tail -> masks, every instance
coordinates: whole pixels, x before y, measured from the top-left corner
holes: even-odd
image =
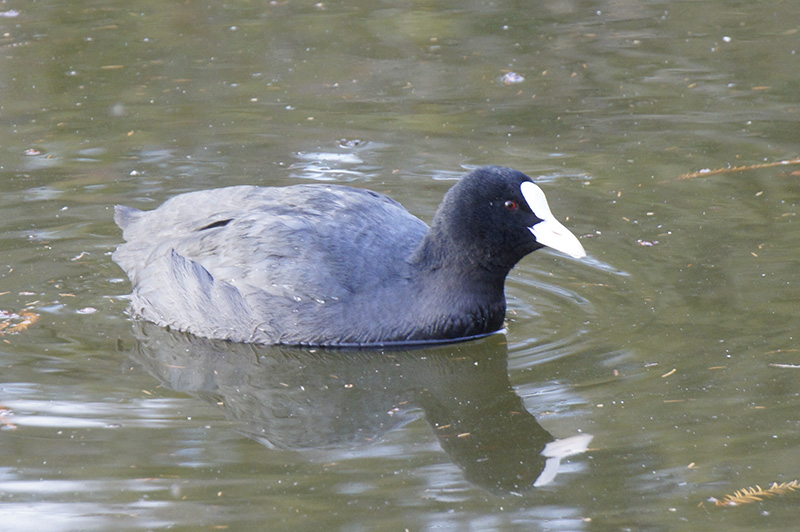
[[[134,221],[138,218],[142,211],[138,209],[121,205],[116,205],[114,209],[114,221],[123,231]]]

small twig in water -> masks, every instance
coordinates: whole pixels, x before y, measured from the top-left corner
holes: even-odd
[[[732,495],[726,495],[723,499],[719,500],[712,497],[710,502],[714,502],[715,506],[734,506],[761,501],[765,498],[769,498],[778,495],[782,495],[800,489],[800,481],[796,480],[779,484],[774,482],[769,488],[764,489],[757,485],[756,487],[748,487],[737,491]]]
[[[725,173],[735,173],[752,170],[759,169],[776,167],[786,165],[800,164],[800,157],[791,159],[776,162],[720,168],[714,169],[703,169],[695,172],[679,175],[675,180],[685,180]]]

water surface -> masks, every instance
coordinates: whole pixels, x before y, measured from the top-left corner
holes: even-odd
[[[6,2],[0,6],[0,162],[0,323],[6,324],[0,342],[0,521],[10,530],[565,530],[794,530],[798,493],[733,507],[715,507],[713,501],[742,488],[800,479],[797,463],[799,390],[797,213],[800,165],[771,165],[800,156],[797,94],[800,41],[793,3],[703,1],[688,2],[565,1],[543,2],[189,2]],[[446,189],[467,169],[482,164],[507,164],[538,178],[558,216],[581,237],[589,258],[578,262],[545,250],[523,260],[508,278],[508,330],[504,336],[428,351],[342,355],[211,345],[132,323],[125,313],[128,282],[109,256],[122,239],[110,216],[115,203],[149,209],[179,192],[239,184],[346,183],[387,193],[428,222]],[[533,488],[542,466],[541,448],[550,440],[593,434],[588,452],[565,458],[553,482]],[[762,164],[766,167],[679,179],[691,171]]]

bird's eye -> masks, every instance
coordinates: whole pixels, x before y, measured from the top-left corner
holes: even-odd
[[[505,201],[504,205],[507,210],[512,211],[516,210],[518,208],[518,204],[515,202],[511,200],[506,200],[508,201]]]

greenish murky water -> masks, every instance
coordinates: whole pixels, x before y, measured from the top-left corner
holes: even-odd
[[[774,165],[800,156],[800,26],[793,2],[476,1],[472,2],[23,2],[0,2],[0,430],[0,530],[84,531],[88,530],[595,531],[795,530],[799,492],[732,507],[715,507],[713,501],[744,487],[800,480],[800,387],[798,213],[800,164]],[[235,184],[283,185],[311,181],[344,182],[385,192],[428,221],[443,194],[466,167],[502,163],[538,177],[555,212],[579,235],[590,257],[579,262],[545,250],[523,260],[508,279],[509,321],[506,335],[427,351],[364,353],[261,349],[207,342],[132,323],[125,313],[128,282],[109,256],[122,239],[110,216],[115,203],[150,209],[176,193]],[[541,485],[547,442],[592,434],[588,451],[562,458],[557,476]],[[766,167],[677,179],[690,171],[755,165]]]

